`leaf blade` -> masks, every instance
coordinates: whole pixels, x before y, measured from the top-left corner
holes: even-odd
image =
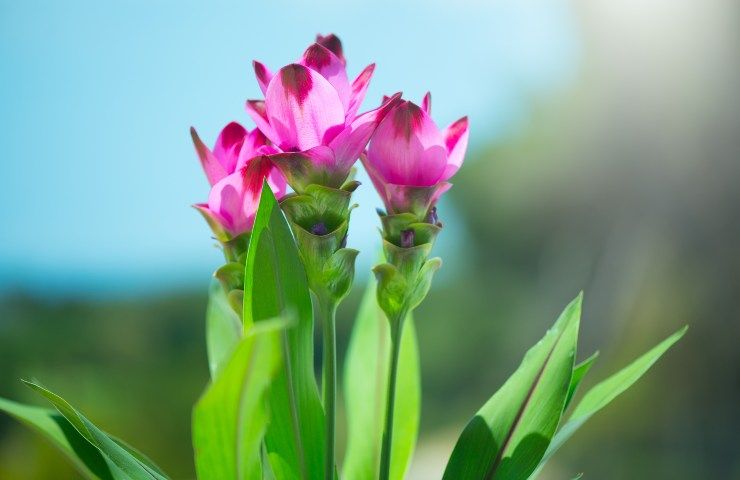
[[[268,402],[271,411],[283,413],[272,417],[265,436],[265,444],[270,465],[277,478],[321,479],[324,472],[324,414],[313,370],[313,312],[305,271],[289,226],[274,195],[265,182],[251,235],[246,264],[243,322],[245,327],[289,312],[296,317],[296,325],[283,333],[282,345],[283,361],[269,392]]]
[[[92,423],[63,398],[35,382],[24,380],[24,383],[50,401],[64,418],[92,445],[98,449],[107,462],[111,463],[114,471],[116,466],[126,477],[135,480],[161,480],[167,477],[161,474],[159,469],[153,469],[138,459],[136,455],[131,453],[123,446]]]
[[[262,476],[260,461],[261,443],[268,420],[268,414],[264,405],[266,392],[280,364],[280,337],[285,324],[268,325],[269,321],[260,324],[271,328],[256,328],[240,340],[220,374],[209,386],[197,403],[193,412],[193,441],[197,474],[200,480],[216,480],[226,478],[242,480],[259,480]]]
[[[75,430],[73,426],[56,410],[26,405],[0,398],[0,410],[44,436],[47,440],[69,459],[75,467],[85,478],[106,480],[115,479],[110,467],[100,452]]]
[[[615,374],[596,385],[588,392],[577,406],[568,420],[554,437],[541,461],[535,474],[539,472],[544,465],[552,456],[589,418],[607,405],[615,398],[629,388],[672,346],[687,332],[687,325],[664,340]]]
[[[458,440],[444,474],[444,479],[515,479],[526,478],[536,467],[556,429],[564,405],[571,379],[580,317],[582,296],[580,295],[567,306],[554,325],[540,341],[527,352],[521,364],[514,373],[477,413],[467,426]]]
[[[574,367],[565,403],[564,412],[568,408],[583,379],[590,370],[599,355],[598,350],[589,357]]]
[[[215,378],[232,353],[242,336],[242,323],[230,305],[225,292],[219,280],[213,279],[209,288],[209,296],[206,314],[206,341],[209,369],[211,378]]]

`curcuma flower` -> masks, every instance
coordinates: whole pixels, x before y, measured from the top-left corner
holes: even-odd
[[[340,40],[335,35],[319,36],[316,42],[308,47],[299,61],[288,65],[273,74],[262,63],[255,61],[254,68],[259,85],[265,96],[265,100],[247,100],[246,110],[262,132],[281,151],[269,156],[285,175],[289,184],[301,194],[309,184],[318,184],[337,189],[346,180],[354,163],[359,157],[380,121],[400,97],[400,93],[376,109],[359,115],[357,113],[366,93],[375,65],[368,65],[351,84],[348,78]]]
[[[448,181],[462,165],[468,142],[469,130],[467,117],[461,118],[442,131],[437,126],[431,118],[431,95],[427,93],[420,107],[409,101],[398,102],[387,114],[377,128],[371,140],[366,155],[362,155],[362,161],[377,190],[384,202],[389,214],[404,213],[413,213],[420,218],[424,218],[441,195],[452,186]]]
[[[273,166],[266,156],[276,152],[275,148],[269,145],[264,135],[257,128],[250,132],[236,122],[231,122],[220,132],[212,151],[201,141],[195,129],[191,127],[191,134],[195,148],[211,187],[208,202],[194,205],[206,219],[219,241],[227,242],[251,230],[256,212],[263,183],[266,178],[278,199],[286,193],[286,183],[284,177]]]

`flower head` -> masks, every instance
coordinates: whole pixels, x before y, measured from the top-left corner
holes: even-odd
[[[361,158],[389,213],[414,213],[423,219],[440,196],[452,186],[448,181],[459,169],[463,161],[468,142],[469,130],[467,117],[461,118],[442,131],[437,126],[431,118],[431,97],[427,92],[421,107],[409,101],[401,101],[394,105],[378,126],[370,142],[367,153]]]
[[[253,224],[264,180],[266,179],[278,198],[285,194],[286,184],[284,177],[274,167],[266,156],[276,152],[275,148],[269,145],[263,134],[257,129],[250,132],[236,122],[232,122],[221,131],[212,150],[201,141],[195,129],[191,127],[191,134],[195,148],[211,187],[208,202],[194,205],[206,219],[219,240],[227,241],[250,230]]]
[[[294,189],[301,193],[310,182],[336,188],[340,186],[347,177],[353,164],[359,157],[378,124],[400,95],[371,111],[358,115],[358,110],[365,96],[375,64],[368,65],[350,84],[347,74],[341,43],[335,35],[318,36],[316,42],[307,48],[302,57],[296,62],[283,67],[274,75],[262,63],[254,61],[254,69],[258,82],[265,96],[265,100],[247,100],[247,111],[262,132],[281,152],[269,156],[283,172]]]

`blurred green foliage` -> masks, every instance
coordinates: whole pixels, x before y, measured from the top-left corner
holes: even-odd
[[[38,405],[44,405],[19,379],[36,377],[45,384],[63,394],[91,419],[156,457],[177,478],[193,477],[190,425],[191,408],[203,389],[208,378],[203,327],[206,292],[195,294],[176,294],[166,298],[136,301],[94,302],[68,301],[48,302],[19,295],[6,298],[0,305],[0,395]],[[80,477],[50,445],[6,416],[0,418],[0,479],[75,479]]]

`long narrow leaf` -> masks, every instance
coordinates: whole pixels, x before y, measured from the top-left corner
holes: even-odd
[[[390,331],[387,319],[377,305],[375,292],[376,283],[373,277],[369,282],[356,319],[348,349],[344,375],[344,391],[348,422],[348,441],[343,470],[343,478],[357,480],[371,480],[378,477],[388,375],[390,360]],[[402,480],[410,463],[418,434],[421,394],[418,347],[413,319],[409,317],[406,321],[402,335],[399,359],[393,435],[390,479]]]
[[[228,359],[241,338],[243,329],[240,319],[229,304],[222,286],[219,281],[214,279],[209,289],[209,297],[206,315],[206,339],[209,367],[211,378],[215,378],[217,374]]]
[[[0,410],[40,433],[68,458],[82,475],[90,479],[113,480],[117,478],[112,473],[110,467],[98,449],[91,445],[57,410],[26,405],[0,398]]]
[[[258,480],[262,478],[261,459],[261,443],[268,420],[268,415],[264,403],[266,392],[281,362],[280,341],[284,323],[261,322],[260,327],[255,327],[238,344],[219,375],[211,384],[196,405],[193,416],[193,439],[196,467],[199,480],[219,480],[223,479],[246,480]]]
[[[265,445],[272,470],[277,478],[304,479],[321,479],[324,469],[324,415],[313,371],[313,315],[306,277],[290,228],[269,186],[265,183],[251,236],[246,265],[244,311],[243,318],[245,329],[261,321],[283,315],[287,312],[294,314],[297,324],[283,333],[282,344],[283,363],[270,389],[268,397],[271,419],[265,437]]]
[[[526,479],[536,467],[554,434],[565,404],[572,374],[581,310],[580,294],[563,312],[544,338],[528,351],[519,367],[496,394],[487,402],[465,428],[454,449],[444,474],[444,480],[504,479],[509,480]]]
[[[630,387],[674,344],[684,335],[688,328],[687,325],[663,341],[652,349],[612,376],[593,387],[584,397],[574,410],[566,424],[557,432],[540,463],[534,477],[551,457],[589,418],[607,405],[615,398]]]
[[[569,387],[564,410],[568,408],[583,379],[589,371],[595,361],[599,357],[599,352],[597,351],[585,360],[574,367]]]
[[[125,446],[118,440],[113,438],[101,430],[75,409],[64,399],[35,382],[23,381],[30,387],[48,399],[65,419],[69,422],[80,435],[98,450],[109,465],[120,470],[120,472],[115,472],[114,478],[129,478],[133,480],[161,480],[166,478],[159,468],[153,467],[139,459],[142,454],[129,452]]]

